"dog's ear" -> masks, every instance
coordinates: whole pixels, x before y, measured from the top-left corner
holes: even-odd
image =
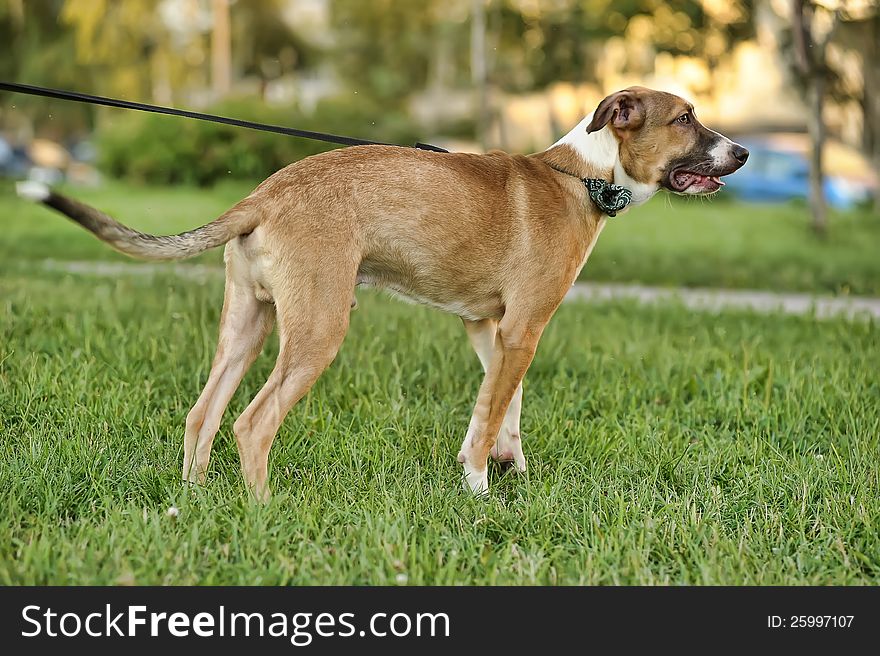
[[[610,122],[613,127],[620,130],[632,130],[641,127],[644,121],[644,105],[631,91],[625,90],[610,95],[600,102],[586,131],[590,133],[601,129]]]

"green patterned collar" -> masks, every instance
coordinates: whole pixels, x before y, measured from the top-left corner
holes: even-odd
[[[610,217],[614,217],[617,213],[625,208],[632,200],[632,191],[622,186],[614,184],[602,179],[596,179],[584,178],[583,181],[588,191],[590,197],[599,209]]]
[[[590,198],[600,211],[610,217],[614,216],[632,202],[632,191],[624,187],[602,179],[588,178],[581,178],[588,192]],[[555,170],[573,177],[577,176],[553,164],[548,162],[549,166]]]

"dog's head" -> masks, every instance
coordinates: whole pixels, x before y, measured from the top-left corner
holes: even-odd
[[[640,87],[634,87],[609,95],[598,106],[586,128],[588,134],[607,127],[613,132],[618,142],[618,160],[626,175],[636,183],[655,190],[662,187],[680,194],[706,194],[715,192],[724,184],[720,178],[737,170],[745,163],[749,153],[745,148],[720,134],[705,127],[696,118],[693,105],[676,95]]]

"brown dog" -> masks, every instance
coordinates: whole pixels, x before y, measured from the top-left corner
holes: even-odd
[[[512,460],[520,471],[526,468],[519,432],[522,383],[543,330],[584,265],[611,210],[587,187],[613,181],[612,199],[641,204],[663,187],[681,194],[714,193],[723,183],[718,179],[743,165],[749,152],[697,122],[692,105],[672,94],[635,87],[605,97],[594,113],[548,150],[533,155],[436,153],[401,147],[365,146],[340,149],[304,159],[277,172],[216,221],[181,235],[158,237],[131,230],[97,210],[34,183],[21,183],[19,192],[65,214],[123,253],[148,259],[179,259],[225,244],[226,284],[217,351],[205,389],[186,419],[182,476],[189,481],[204,482],[212,444],[225,408],[277,319],[281,351],[269,379],[234,425],[245,481],[259,498],[268,498],[267,467],[270,448],[283,418],[333,360],[347,331],[354,288],[369,284],[460,316],[486,373],[458,459],[464,466],[466,488],[480,494],[488,490],[487,459]]]

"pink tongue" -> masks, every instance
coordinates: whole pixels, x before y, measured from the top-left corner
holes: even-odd
[[[721,181],[719,177],[715,176],[706,176],[697,174],[693,174],[695,178],[697,183],[702,185],[708,181],[710,181],[720,186],[724,186],[725,182]]]
[[[691,172],[687,172],[678,180],[686,187],[693,184],[704,185],[707,181],[711,181],[720,187],[726,184],[717,176],[707,176]]]

